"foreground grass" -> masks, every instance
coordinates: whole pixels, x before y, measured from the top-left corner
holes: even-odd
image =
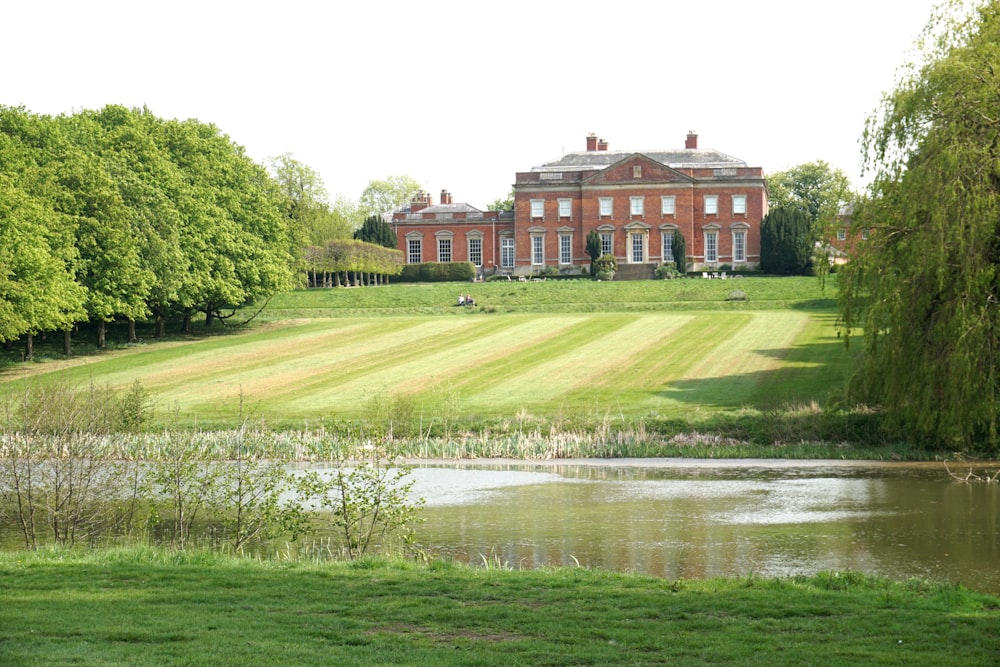
[[[573,569],[538,571],[477,570],[441,563],[419,566],[396,562],[324,563],[264,563],[209,554],[137,549],[82,554],[59,552],[0,554],[0,663],[7,665],[109,664],[484,665],[675,664],[828,664],[986,665],[1000,662],[1000,599],[947,585],[918,582],[892,583],[851,573],[774,581],[754,578],[673,582],[637,576]]]

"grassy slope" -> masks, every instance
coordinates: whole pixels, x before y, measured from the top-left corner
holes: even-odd
[[[814,278],[723,281],[694,280],[626,283],[565,282],[419,285],[295,292],[277,296],[263,313],[273,323],[243,332],[173,343],[141,345],[107,354],[28,367],[30,374],[121,386],[138,379],[154,395],[162,417],[174,411],[183,422],[231,423],[241,401],[272,422],[297,423],[322,419],[364,417],[371,396],[408,396],[420,414],[510,418],[524,413],[545,417],[658,416],[665,417],[703,415],[746,407],[765,409],[787,403],[820,400],[843,381],[847,363],[846,350],[836,341],[829,293],[821,293]],[[474,292],[481,307],[466,310],[451,305],[458,290]],[[727,303],[724,298],[736,286],[751,295],[750,303]],[[0,374],[14,392],[23,367]]]
[[[470,569],[440,563],[426,567],[368,561],[357,564],[262,563],[207,554],[136,550],[81,554],[0,554],[0,663],[9,665],[108,664],[470,665],[661,664],[875,665],[997,664],[1000,659],[1000,599],[944,585],[920,583],[894,584],[850,573],[780,581],[753,579],[671,582],[643,577],[574,569],[524,572]]]

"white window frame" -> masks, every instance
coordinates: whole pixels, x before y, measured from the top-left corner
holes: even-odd
[[[613,197],[601,197],[598,199],[599,207],[599,216],[605,217],[609,217],[613,216]]]
[[[501,237],[501,268],[507,269],[515,267],[515,245],[513,237]]]
[[[670,229],[662,231],[662,261],[667,262],[674,262],[675,260],[673,254],[673,244],[674,230]]]
[[[704,195],[704,215],[718,215],[718,195]]]
[[[600,232],[601,244],[601,251],[602,255],[606,254],[610,255],[614,255],[614,235],[610,232]]]
[[[747,199],[746,195],[732,195],[732,209],[733,215],[746,215],[747,209],[746,210]]]
[[[868,240],[869,238],[869,231],[867,228],[863,228],[861,234],[861,239],[864,240]]]
[[[747,231],[744,229],[738,229],[733,231],[733,263],[743,263],[747,261],[746,247],[747,235]]]
[[[630,196],[630,215],[637,215],[641,216],[644,215],[644,196]]]
[[[845,229],[842,228],[837,230],[837,237],[838,241],[846,241],[847,234]]]
[[[559,236],[559,263],[563,265],[568,265],[572,264],[572,234],[568,233],[561,233]]]
[[[558,214],[559,218],[567,218],[571,219],[572,211],[572,199],[563,198],[558,199]]]
[[[422,262],[422,239],[416,238],[407,239],[407,262],[410,264],[418,264]]]
[[[483,245],[482,238],[478,237],[471,237],[467,239],[468,251],[468,259],[475,267],[482,267]]]
[[[665,195],[661,197],[661,214],[667,216],[676,216],[676,197],[673,195]]]
[[[439,237],[437,240],[437,246],[438,254],[437,261],[441,263],[451,263],[453,260],[453,238],[449,236],[450,237]]]
[[[638,232],[629,232],[629,250],[631,263],[641,263],[645,262],[645,234]]]
[[[704,231],[705,249],[705,263],[714,264],[718,262],[718,231],[716,230]]]
[[[532,265],[537,266],[544,265],[544,234],[531,234],[531,261]]]
[[[531,199],[530,202],[530,218],[544,218],[544,199]]]

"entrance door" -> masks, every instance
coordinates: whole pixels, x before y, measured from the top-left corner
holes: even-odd
[[[645,263],[644,250],[644,235],[641,233],[630,233],[631,244],[631,263]]]

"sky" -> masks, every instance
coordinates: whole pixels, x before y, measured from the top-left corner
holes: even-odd
[[[438,201],[441,189],[478,208],[507,195],[517,173],[568,152],[585,150],[585,137],[591,132],[608,141],[610,150],[682,149],[688,130],[699,134],[699,147],[719,150],[771,173],[820,159],[845,172],[856,187],[863,186],[859,140],[867,118],[894,84],[936,2],[932,0],[699,0],[593,2],[588,0],[371,1],[155,0],[8,0],[0,14],[0,104],[55,115],[114,104],[149,108],[156,116],[212,122],[260,164],[286,152],[320,174],[330,194],[356,199],[371,180],[404,174],[414,177]]]

